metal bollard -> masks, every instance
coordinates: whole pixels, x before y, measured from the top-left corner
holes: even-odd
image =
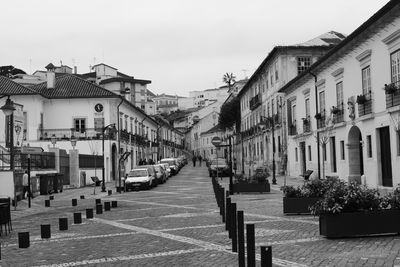
[[[72,199],[72,206],[77,206],[77,199]]]
[[[45,207],[50,207],[50,200],[45,200]]]
[[[81,224],[82,222],[82,218],[81,213],[74,213],[74,224]]]
[[[95,204],[98,205],[96,204],[101,204],[101,199],[95,199]]]
[[[51,233],[50,224],[42,224],[41,227],[41,238],[44,239],[49,238],[51,237]]]
[[[225,207],[226,214],[225,229],[230,232],[230,214],[229,210],[230,210],[231,201],[230,197],[227,197],[226,200],[226,209]],[[229,233],[229,237],[230,239],[230,235]]]
[[[109,196],[112,195],[112,190],[108,190],[108,194]]]
[[[239,267],[245,267],[245,248],[244,229],[244,212],[242,211],[237,211],[237,218],[238,246],[238,259]]]
[[[62,231],[68,230],[68,218],[59,218],[59,230]]]
[[[85,197],[86,196],[82,195],[81,194],[80,199],[85,199]]]
[[[255,267],[255,239],[254,224],[246,224],[246,230],[247,248],[247,266],[250,267]]]
[[[18,235],[18,240],[19,248],[27,248],[31,245],[30,244],[29,232],[19,232]]]
[[[113,208],[117,208],[117,201],[112,201],[111,204],[112,209]]]
[[[231,227],[232,245],[232,252],[237,252],[237,226],[236,219],[237,215],[236,214],[237,210],[237,206],[236,203],[232,203],[231,206]]]
[[[86,218],[88,219],[92,219],[93,217],[93,209],[92,208],[88,208],[87,210],[86,208]]]
[[[52,195],[50,195],[49,198],[49,200],[54,200],[54,196]]]
[[[106,211],[110,211],[111,207],[110,203],[111,202],[108,201],[104,202],[104,210]]]
[[[261,246],[261,267],[272,267],[272,247],[270,246]]]
[[[103,212],[103,208],[102,204],[97,204],[96,207],[96,214],[102,214]]]

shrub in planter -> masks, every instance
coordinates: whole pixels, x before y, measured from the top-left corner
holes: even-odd
[[[385,84],[384,89],[386,94],[393,94],[398,90],[397,86],[393,83],[389,83],[391,84]]]
[[[363,104],[366,103],[367,99],[368,98],[364,95],[358,95],[357,98],[356,102],[359,104]]]
[[[348,184],[342,181],[339,181],[331,186],[325,194],[323,198],[310,208],[313,215],[319,215],[320,234],[329,238],[336,237],[341,237],[362,236],[376,234],[395,234],[400,233],[400,225],[397,223],[392,223],[400,220],[400,190],[399,188],[388,194],[382,197],[379,193],[377,189],[371,189],[353,182]]]

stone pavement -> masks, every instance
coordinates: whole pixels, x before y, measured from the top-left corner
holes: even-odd
[[[50,207],[44,207],[44,201],[49,196],[38,196],[33,201],[32,208],[28,210],[26,201],[19,202],[18,210],[12,212],[14,229],[11,235],[0,237],[2,257],[0,266],[78,266],[82,265],[103,266],[237,266],[237,254],[230,251],[231,243],[220,217],[206,167],[192,167],[188,165],[166,183],[150,190],[130,192],[108,196],[97,188],[96,195],[92,195],[93,188],[70,189],[55,195]],[[283,216],[282,211],[282,194],[279,189],[280,185],[272,185],[271,193],[261,194],[237,194],[232,197],[232,201],[238,204],[238,210],[244,210],[246,223],[255,223],[257,266],[260,266],[259,245],[273,245],[273,262],[275,266],[392,266],[400,263],[400,237],[394,236],[328,240],[318,235],[318,219],[311,216]],[[86,208],[94,208],[95,198],[100,198],[104,201],[117,200],[118,206],[90,220],[84,217]],[[31,246],[25,250],[17,247],[17,232],[30,231]],[[40,239],[40,224],[51,224],[52,237],[47,240]],[[66,231],[58,231],[58,217],[68,217],[70,228]],[[83,212],[83,224],[73,225],[73,212]],[[303,180],[296,178],[288,178],[287,184],[301,184]],[[71,207],[71,198],[78,198],[78,206]],[[223,178],[221,183],[227,187],[228,178]],[[283,178],[278,176],[278,184],[283,184]],[[86,195],[84,200],[79,199],[79,195]],[[113,184],[108,184],[106,189],[111,189]]]

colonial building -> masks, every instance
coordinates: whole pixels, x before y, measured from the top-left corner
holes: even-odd
[[[157,104],[157,114],[169,114],[174,111],[178,110],[178,96],[176,95],[169,95],[164,93],[153,97],[152,96],[152,100]]]
[[[238,170],[247,175],[251,176],[256,168],[263,166],[271,169],[274,162],[277,170],[281,169],[284,165],[286,141],[285,122],[282,115],[284,110],[283,94],[277,91],[289,81],[300,73],[304,71],[344,38],[342,34],[335,32],[329,32],[311,40],[301,44],[286,46],[277,46],[272,50],[250,78],[238,94],[241,104],[241,139],[237,138],[237,142],[241,147],[241,152],[236,157],[238,161]],[[264,126],[263,130],[260,126]]]
[[[280,91],[286,93],[288,145],[288,174],[295,176],[300,175],[308,169],[313,170],[316,177],[337,176],[346,180],[354,180],[373,186],[382,186],[391,187],[400,183],[400,169],[395,167],[400,165],[400,38],[400,1],[392,0],[307,70],[285,85]]]

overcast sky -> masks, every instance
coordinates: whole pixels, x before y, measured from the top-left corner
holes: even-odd
[[[131,76],[152,81],[148,88],[156,93],[166,93],[187,96],[189,91],[214,88],[222,85],[222,75],[227,72],[232,72],[240,79],[251,75],[274,46],[300,43],[332,30],[348,35],[386,4],[389,0],[246,0],[114,0],[110,1],[98,0],[15,0],[2,2],[0,20],[1,30],[0,55],[0,65],[14,65],[30,74],[38,69],[42,70],[49,62],[59,66],[61,60],[64,65],[78,66],[78,73],[89,72],[89,66],[98,63],[106,63]]]

